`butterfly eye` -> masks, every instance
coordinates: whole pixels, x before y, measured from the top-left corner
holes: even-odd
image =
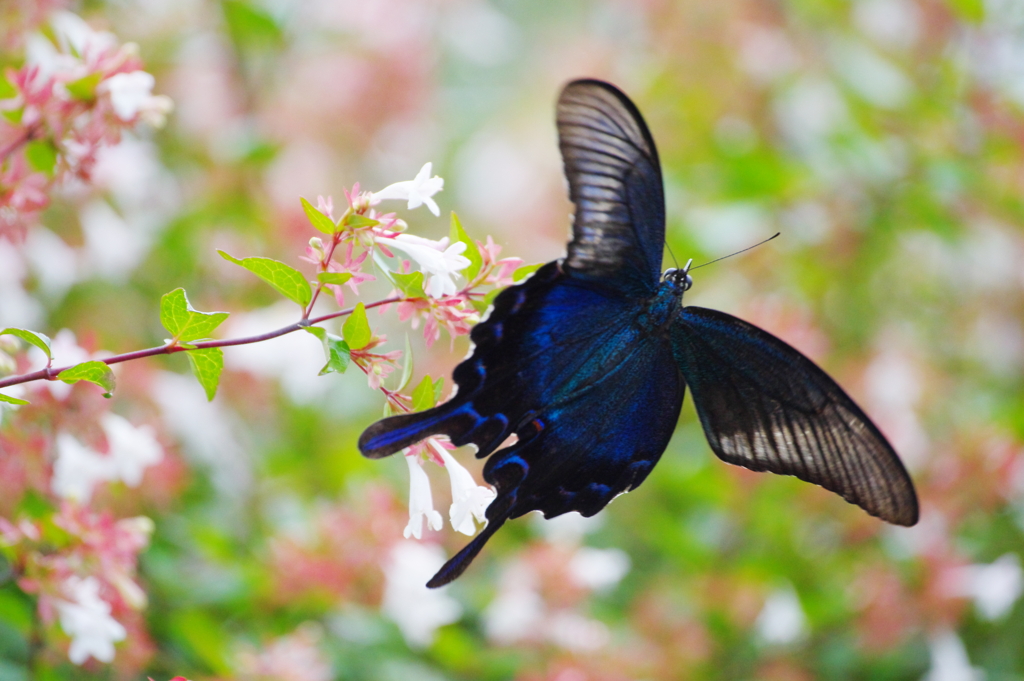
[[[693,283],[692,277],[687,274],[683,283],[683,292],[688,291],[692,287]]]

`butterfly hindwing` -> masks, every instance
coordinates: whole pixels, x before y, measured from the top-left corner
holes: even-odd
[[[695,406],[711,448],[724,461],[754,470],[792,475],[837,493],[873,515],[898,525],[914,525],[918,518],[918,505],[912,482],[897,455],[869,418],[823,370],[783,341],[750,324],[722,312],[692,306],[684,308],[672,328],[677,363],[692,391]]]
[[[573,225],[573,239],[568,248],[564,267],[599,286],[613,286],[637,294],[651,294],[658,285],[664,240],[665,211],[662,178],[656,148],[642,117],[632,102],[614,86],[596,80],[579,80],[566,85],[557,103],[557,122],[560,146],[571,199],[576,208]]]

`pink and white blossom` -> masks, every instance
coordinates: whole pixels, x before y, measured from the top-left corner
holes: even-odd
[[[373,206],[382,200],[393,199],[408,200],[407,208],[411,210],[425,204],[436,217],[440,215],[439,207],[431,197],[442,190],[444,185],[444,179],[438,176],[431,177],[432,163],[428,162],[422,167],[413,180],[394,183],[377,192],[373,193],[370,201]]]
[[[393,238],[379,237],[377,243],[403,251],[417,262],[423,272],[429,276],[424,287],[427,295],[434,298],[455,295],[458,291],[454,279],[459,272],[470,265],[470,260],[461,254],[466,250],[466,244],[461,241],[450,245],[447,237],[434,241],[408,234],[399,234]]]
[[[413,537],[418,540],[422,538],[424,519],[430,529],[437,531],[443,528],[443,521],[441,515],[434,508],[430,486],[429,479],[422,467],[419,456],[404,456],[409,468],[410,478],[410,485],[409,508],[410,520],[403,533],[406,538]]]
[[[101,662],[108,663],[113,661],[115,654],[114,643],[125,639],[127,633],[124,627],[111,616],[111,605],[100,597],[100,582],[94,577],[85,577],[71,576],[64,582],[63,589],[65,598],[54,600],[62,628],[72,639],[68,655],[71,662],[79,666],[91,657]]]
[[[452,527],[457,531],[470,536],[477,532],[474,520],[481,523],[486,523],[485,511],[496,496],[495,491],[488,487],[477,485],[471,474],[443,447],[432,439],[428,442],[440,456],[449,475],[452,491],[452,503],[449,516]]]

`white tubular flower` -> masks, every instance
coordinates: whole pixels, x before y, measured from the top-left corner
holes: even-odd
[[[410,491],[409,506],[410,520],[403,533],[406,538],[412,536],[417,539],[421,539],[423,530],[423,520],[426,519],[429,528],[436,531],[443,528],[443,520],[440,514],[434,509],[428,477],[422,468],[418,454],[417,456],[405,456],[410,471]]]
[[[66,433],[59,433],[56,440],[57,459],[54,464],[51,489],[59,497],[85,503],[90,500],[95,484],[115,478],[114,462],[111,457],[103,456],[85,446],[72,436]]]
[[[371,195],[371,205],[375,205],[382,200],[391,199],[408,200],[408,209],[413,209],[425,204],[436,217],[440,215],[439,207],[431,197],[442,190],[444,185],[444,179],[438,176],[431,177],[432,163],[428,162],[420,170],[413,180],[394,183]]]
[[[113,461],[114,475],[132,488],[140,484],[144,469],[161,461],[163,457],[163,449],[157,441],[151,428],[147,426],[136,427],[124,418],[112,413],[106,413],[101,422],[110,446],[110,455]]]
[[[151,93],[156,79],[150,74],[141,70],[128,73],[119,73],[102,82],[102,89],[109,92],[112,105],[117,116],[123,121],[130,121],[139,115],[158,128],[173,105],[167,96],[156,96]]]
[[[425,291],[431,298],[438,298],[444,295],[453,295],[458,291],[454,279],[460,271],[470,265],[470,261],[461,255],[466,249],[466,243],[460,242],[449,245],[447,237],[434,241],[408,234],[400,234],[393,238],[378,237],[376,241],[388,247],[392,247],[402,251],[416,261],[422,271],[430,276],[425,283]]]
[[[496,496],[496,492],[488,487],[477,485],[469,471],[459,464],[455,458],[432,438],[429,443],[442,458],[449,475],[452,489],[452,503],[449,515],[452,526],[456,531],[471,536],[476,533],[476,521],[482,523],[486,522],[485,511]]]
[[[127,637],[125,628],[110,616],[111,606],[99,597],[100,584],[95,577],[81,578],[73,575],[64,582],[64,590],[70,600],[55,600],[62,629],[72,638],[69,654],[70,661],[77,665],[83,664],[90,656],[101,662],[108,663],[112,662],[115,654],[114,643]]]

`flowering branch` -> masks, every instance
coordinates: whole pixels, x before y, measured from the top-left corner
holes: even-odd
[[[188,344],[188,347],[173,339],[165,345],[115,355],[95,360],[109,365],[155,356],[172,354],[197,349],[228,347],[256,343],[279,337],[336,318],[351,314],[355,308],[350,308],[309,319],[305,319],[295,323],[266,333],[238,338],[230,339],[202,341]],[[0,388],[41,380],[58,380],[58,375],[77,365],[72,365],[56,368],[49,366],[33,372],[0,379]],[[401,297],[391,297],[364,306],[368,309],[403,301]]]

